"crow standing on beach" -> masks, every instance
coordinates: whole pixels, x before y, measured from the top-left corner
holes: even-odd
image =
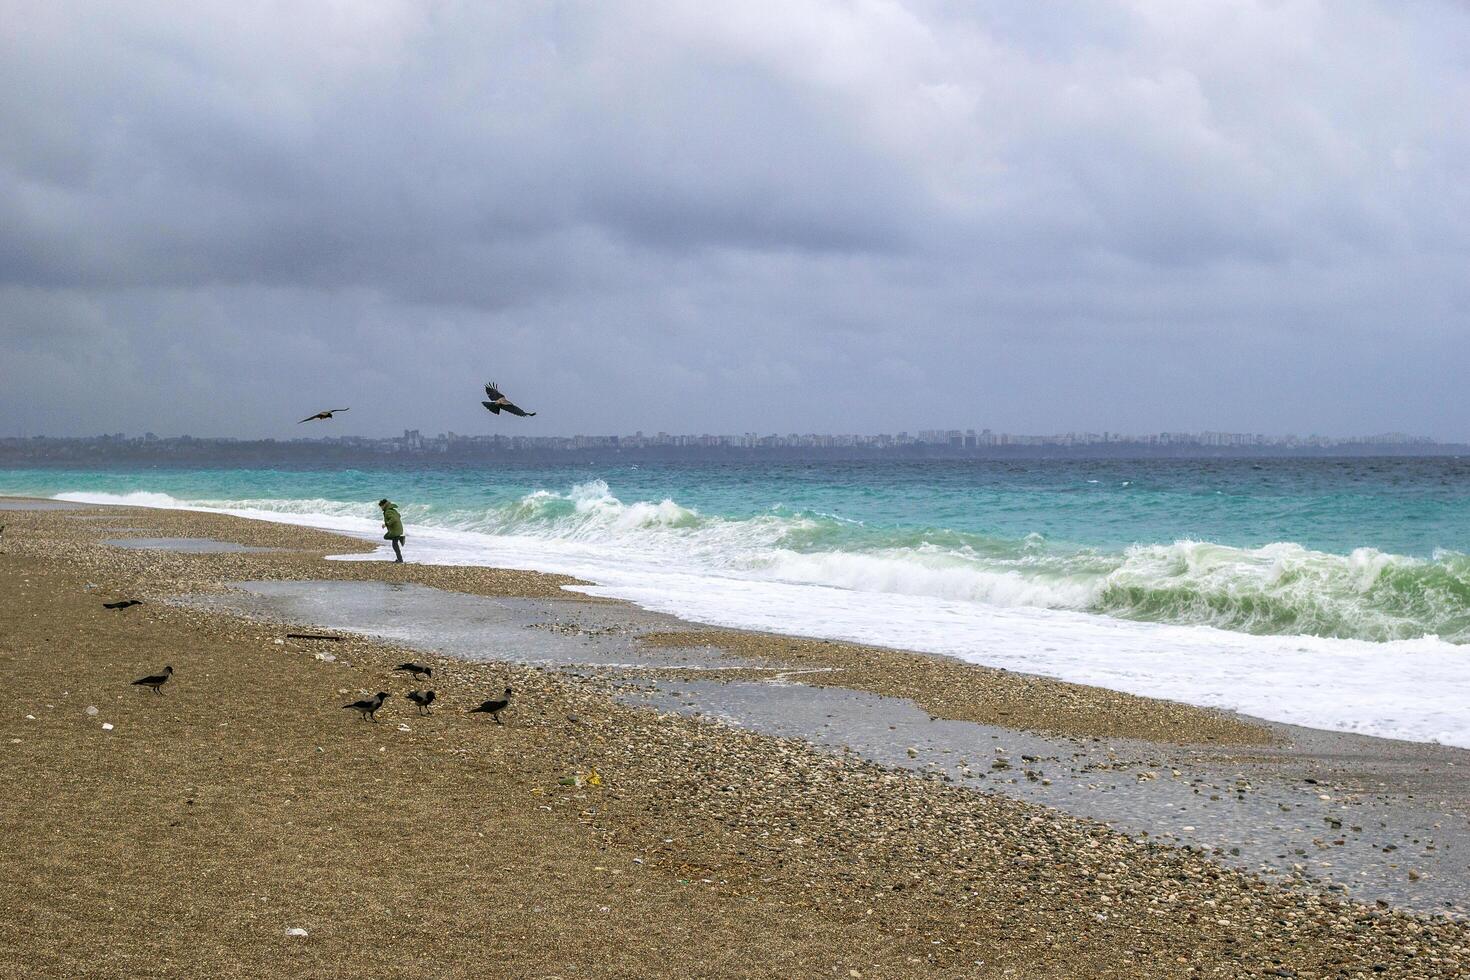
[[[433,714],[430,706],[436,697],[436,692],[432,690],[421,692],[416,689],[407,693],[406,697],[418,706],[420,714]]]
[[[399,665],[392,670],[395,672],[403,672],[411,674],[415,680],[420,680],[432,677],[432,668],[413,662],[408,662]]]
[[[155,694],[160,694],[162,686],[170,679],[174,671],[171,665],[166,665],[161,673],[147,676],[134,681],[131,685],[151,688]]]
[[[488,400],[482,402],[483,406],[491,412],[498,415],[503,410],[515,416],[524,417],[535,416],[536,412],[528,412],[511,402],[498,388],[495,382],[486,383],[485,390]]]
[[[306,418],[299,420],[298,424],[316,420],[323,420],[330,419],[337,413],[344,412],[350,410],[349,408],[341,408],[322,411]]]
[[[392,695],[387,692],[379,692],[373,697],[357,701],[349,704],[343,705],[343,709],[359,710],[362,720],[371,720],[376,721],[375,712],[381,708],[385,700]]]
[[[511,687],[505,687],[502,698],[487,700],[477,707],[471,709],[466,713],[485,713],[490,714],[497,724],[502,724],[499,714],[508,707],[512,691]]]

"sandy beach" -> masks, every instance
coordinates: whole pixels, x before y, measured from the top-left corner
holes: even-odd
[[[7,837],[0,877],[0,963],[13,976],[689,976],[734,977],[1459,976],[1470,962],[1470,927],[1462,917],[1354,898],[1305,878],[1262,877],[1201,846],[1176,846],[942,774],[880,765],[870,759],[629,699],[627,674],[514,663],[515,649],[480,663],[342,632],[340,641],[289,641],[283,625],[176,598],[231,595],[228,582],[388,582],[507,602],[554,604],[572,624],[600,603],[562,589],[571,580],[528,572],[323,560],[371,546],[339,535],[212,514],[127,508],[6,509],[0,661],[9,707],[0,720],[7,755],[0,815]],[[1177,766],[1250,765],[1253,784],[1284,766],[1330,803],[1345,795],[1418,795],[1450,824],[1466,826],[1459,750],[1385,747],[1287,730],[1218,712],[890,650],[674,625],[627,638],[648,650],[713,650],[742,659],[725,681],[802,670],[824,688],[907,700],[943,722],[982,724],[1115,752],[1128,782],[1188,785]],[[433,665],[436,712],[422,717],[401,695],[415,684],[390,669],[408,658]],[[191,552],[110,545],[122,538],[204,538],[269,551]],[[509,685],[516,691],[503,726],[463,710]],[[394,693],[374,725],[339,707],[379,689]],[[987,759],[974,765],[1028,787],[1035,762],[1009,751],[1004,771]],[[128,683],[167,664],[177,673],[158,696]],[[1406,888],[1448,875],[1392,861]],[[132,596],[144,604],[114,612],[101,603]],[[571,626],[569,641],[596,643],[595,631]],[[1340,832],[1327,816],[1322,849]]]

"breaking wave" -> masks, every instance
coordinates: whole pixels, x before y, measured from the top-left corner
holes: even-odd
[[[703,514],[671,499],[623,502],[598,480],[579,484],[564,493],[541,490],[490,507],[458,509],[419,503],[401,508],[407,523],[476,535],[574,545],[607,558],[740,578],[826,586],[855,591],[930,597],[999,606],[1074,610],[1139,621],[1210,626],[1244,633],[1390,641],[1435,636],[1454,643],[1470,643],[1470,555],[1444,551],[1423,560],[1362,547],[1346,555],[1314,551],[1286,541],[1249,549],[1189,539],[1111,551],[1056,544],[1035,533],[1013,540],[946,530],[874,527],[830,513],[773,510],[742,518]],[[182,500],[158,493],[60,494],[61,499],[160,507],[190,507],[362,522],[364,531],[376,527],[375,509],[362,503],[319,499],[238,499]]]

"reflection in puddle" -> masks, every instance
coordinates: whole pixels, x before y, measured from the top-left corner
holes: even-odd
[[[190,604],[256,616],[282,619],[366,634],[472,661],[495,661],[559,667],[702,669],[742,667],[742,661],[709,650],[653,649],[636,643],[637,636],[656,628],[667,629],[678,620],[628,607],[582,601],[491,598],[448,592],[419,585],[375,582],[283,582],[233,583],[241,592],[189,597]]]
[[[266,552],[277,549],[242,545],[235,543],[207,538],[187,537],[140,537],[130,538],[107,539],[104,543],[111,546],[139,550],[154,550],[193,554]]]

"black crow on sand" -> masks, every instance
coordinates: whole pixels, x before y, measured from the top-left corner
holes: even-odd
[[[486,713],[491,715],[497,724],[502,724],[499,714],[509,706],[512,688],[508,687],[504,689],[502,698],[487,700],[477,707],[469,709],[468,713]]]
[[[360,712],[362,720],[370,719],[376,721],[375,712],[381,708],[385,700],[392,695],[387,692],[379,692],[373,697],[357,701],[343,706],[344,709],[352,709]]]
[[[162,686],[170,679],[174,672],[172,665],[166,665],[161,673],[147,676],[131,682],[135,686],[142,686],[150,688],[157,694],[161,693]]]

